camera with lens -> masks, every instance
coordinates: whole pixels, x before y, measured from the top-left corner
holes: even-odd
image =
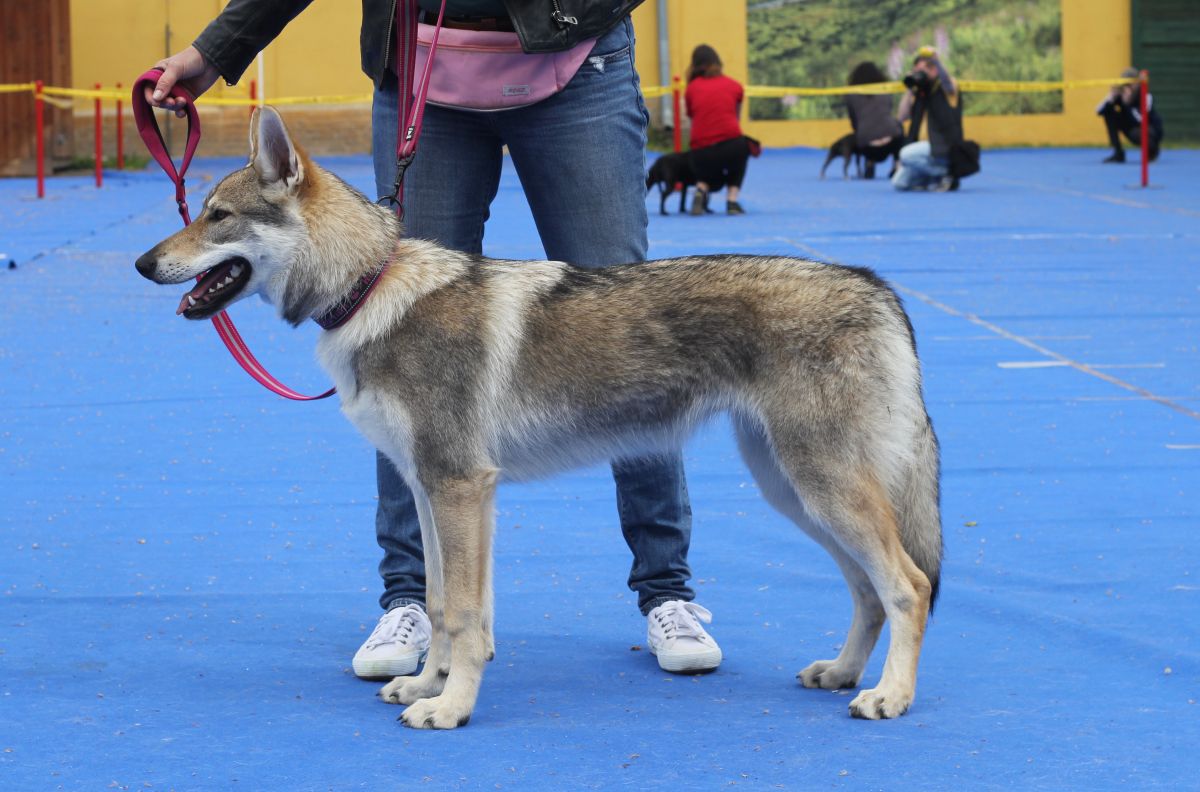
[[[931,85],[931,79],[925,70],[917,69],[903,78],[903,84],[911,90],[919,94],[927,94]]]

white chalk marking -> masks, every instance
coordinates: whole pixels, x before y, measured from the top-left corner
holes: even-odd
[[[982,342],[1001,341],[1006,339],[993,335],[967,335],[965,336],[933,336],[931,340],[938,341],[973,341]],[[1049,336],[1028,336],[1031,340],[1046,341],[1075,340],[1092,340],[1092,335],[1067,335],[1055,336],[1051,335]]]
[[[1004,361],[996,363],[998,367],[1006,369],[1045,368],[1058,367],[1068,367],[1072,364],[1065,360],[1049,360],[1045,361]],[[1095,369],[1152,369],[1165,368],[1165,363],[1100,364],[1091,363],[1083,364]]]
[[[1192,217],[1200,217],[1200,211],[1191,210],[1178,207],[1163,206],[1095,193],[1091,193],[1018,180],[994,176],[989,177],[991,181],[1017,186],[1026,187],[1078,197],[1092,199],[1127,207],[1174,213]]]

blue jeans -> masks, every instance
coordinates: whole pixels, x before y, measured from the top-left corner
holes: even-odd
[[[906,191],[918,189],[926,189],[940,182],[949,172],[949,163],[946,159],[932,157],[929,141],[917,141],[904,146],[899,153],[899,166],[891,181],[897,190]]]
[[[469,253],[481,254],[486,219],[500,181],[504,145],[508,146],[548,258],[588,267],[645,260],[648,250],[644,147],[648,118],[634,67],[632,26],[628,18],[598,41],[588,59],[562,92],[529,107],[497,112],[468,112],[427,105],[416,158],[406,173],[404,184],[406,234]],[[637,592],[643,614],[667,600],[693,600],[687,559],[691,528],[691,511],[680,454],[612,462],[622,532],[634,558],[628,586]],[[378,504],[375,533],[385,555],[379,567],[386,588],[379,602],[385,609],[425,599],[425,579],[419,525],[411,491],[386,458],[377,456]],[[378,194],[390,194],[394,179],[397,126],[397,91],[394,79],[375,91],[372,122],[374,164]]]

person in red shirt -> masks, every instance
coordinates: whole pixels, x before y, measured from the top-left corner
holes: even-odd
[[[691,121],[690,144],[690,162],[697,181],[697,189],[691,211],[694,216],[707,212],[708,193],[727,187],[727,214],[745,214],[738,199],[751,149],[740,128],[739,117],[744,94],[742,84],[722,74],[722,62],[714,49],[706,44],[695,47],[687,74],[686,103],[687,113]]]

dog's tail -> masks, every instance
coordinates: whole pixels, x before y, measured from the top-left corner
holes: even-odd
[[[914,438],[913,458],[892,496],[896,505],[902,545],[914,563],[927,577],[931,585],[930,614],[938,596],[940,585],[940,574],[943,556],[943,542],[940,513],[939,468],[939,452],[938,443],[931,424],[926,415],[923,427],[918,428]]]

